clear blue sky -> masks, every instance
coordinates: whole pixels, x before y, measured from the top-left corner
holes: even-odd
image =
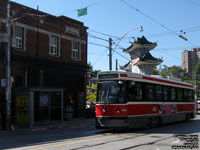
[[[188,51],[195,47],[200,47],[200,40],[199,36],[200,32],[200,21],[199,17],[200,4],[200,0],[124,0],[124,3],[120,0],[47,0],[15,0],[15,2],[31,7],[36,9],[39,5],[39,10],[56,16],[63,15],[83,22],[85,26],[89,27],[88,31],[89,35],[88,40],[88,63],[90,62],[95,70],[108,70],[109,68],[108,61],[109,63],[108,49],[104,47],[91,44],[91,43],[107,46],[109,42],[95,38],[93,36],[104,39],[108,39],[110,37],[93,31],[96,31],[107,34],[112,36],[121,37],[129,30],[143,25],[144,32],[139,32],[139,30],[134,30],[128,33],[128,35],[119,43],[119,47],[126,48],[130,46],[129,39],[133,40],[129,37],[141,37],[143,34],[150,42],[157,42],[158,46],[150,53],[156,57],[163,57],[163,62],[161,65],[173,66],[172,65],[182,66],[182,52],[187,49]],[[122,49],[117,48],[113,54],[113,70],[115,70],[115,60],[117,59],[120,66],[125,65],[130,60],[130,56],[122,52]],[[77,18],[77,11],[74,10],[83,8],[88,6],[88,14]],[[186,37],[189,41],[185,41],[177,36],[182,35]],[[119,42],[113,37],[114,42]],[[114,43],[113,48],[115,48]]]

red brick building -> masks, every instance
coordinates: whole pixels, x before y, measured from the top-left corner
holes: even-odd
[[[81,116],[85,110],[80,110],[79,101],[77,101],[79,93],[85,93],[85,79],[88,68],[87,65],[87,27],[85,27],[83,23],[64,16],[57,17],[10,1],[11,7],[11,37],[16,39],[16,47],[11,49],[11,75],[14,80],[12,87],[13,95],[16,88],[21,87],[57,87],[66,89],[64,93],[64,103],[73,100],[75,104],[74,113],[75,116]],[[0,33],[6,33],[7,8],[7,0],[0,0]],[[6,43],[0,43],[0,79],[5,79],[5,62],[6,56],[5,57]],[[1,101],[4,99],[5,87],[0,87],[1,95]],[[85,96],[82,96],[83,101],[81,105],[84,106],[84,102]],[[15,104],[14,99],[12,99],[12,104]]]

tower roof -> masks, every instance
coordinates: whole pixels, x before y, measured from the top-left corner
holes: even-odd
[[[137,63],[137,65],[148,64],[156,64],[157,65],[163,62],[164,61],[160,58],[156,58],[152,56],[150,52],[147,52],[147,53],[143,55]]]
[[[155,42],[151,42],[147,40],[143,35],[141,38],[137,38],[137,40],[132,43],[131,46],[130,46],[126,49],[123,50],[123,51],[128,53],[133,52],[139,49],[144,49],[149,51],[156,47],[157,45],[157,43]]]

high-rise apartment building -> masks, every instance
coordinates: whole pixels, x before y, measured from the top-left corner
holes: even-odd
[[[182,69],[186,70],[186,72],[192,72],[197,63],[200,61],[200,48],[192,48],[191,51],[187,50],[185,50],[182,54]]]

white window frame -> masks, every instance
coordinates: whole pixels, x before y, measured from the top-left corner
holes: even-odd
[[[76,41],[72,41],[72,58],[78,60],[82,59],[81,58],[80,56],[81,52],[80,54],[81,51],[80,46],[81,45],[80,42]],[[74,46],[74,43],[77,43],[78,44],[77,48],[78,48],[77,50]]]
[[[52,35],[50,35],[49,40],[49,46],[50,44],[49,50],[49,54],[55,56],[59,56],[60,55],[59,50],[59,37]],[[56,41],[51,41],[54,40]]]
[[[20,49],[23,50],[24,48],[24,28],[16,26],[15,28],[15,32],[16,44],[16,49]],[[19,29],[21,34],[21,36],[17,36],[16,34],[16,30]]]

